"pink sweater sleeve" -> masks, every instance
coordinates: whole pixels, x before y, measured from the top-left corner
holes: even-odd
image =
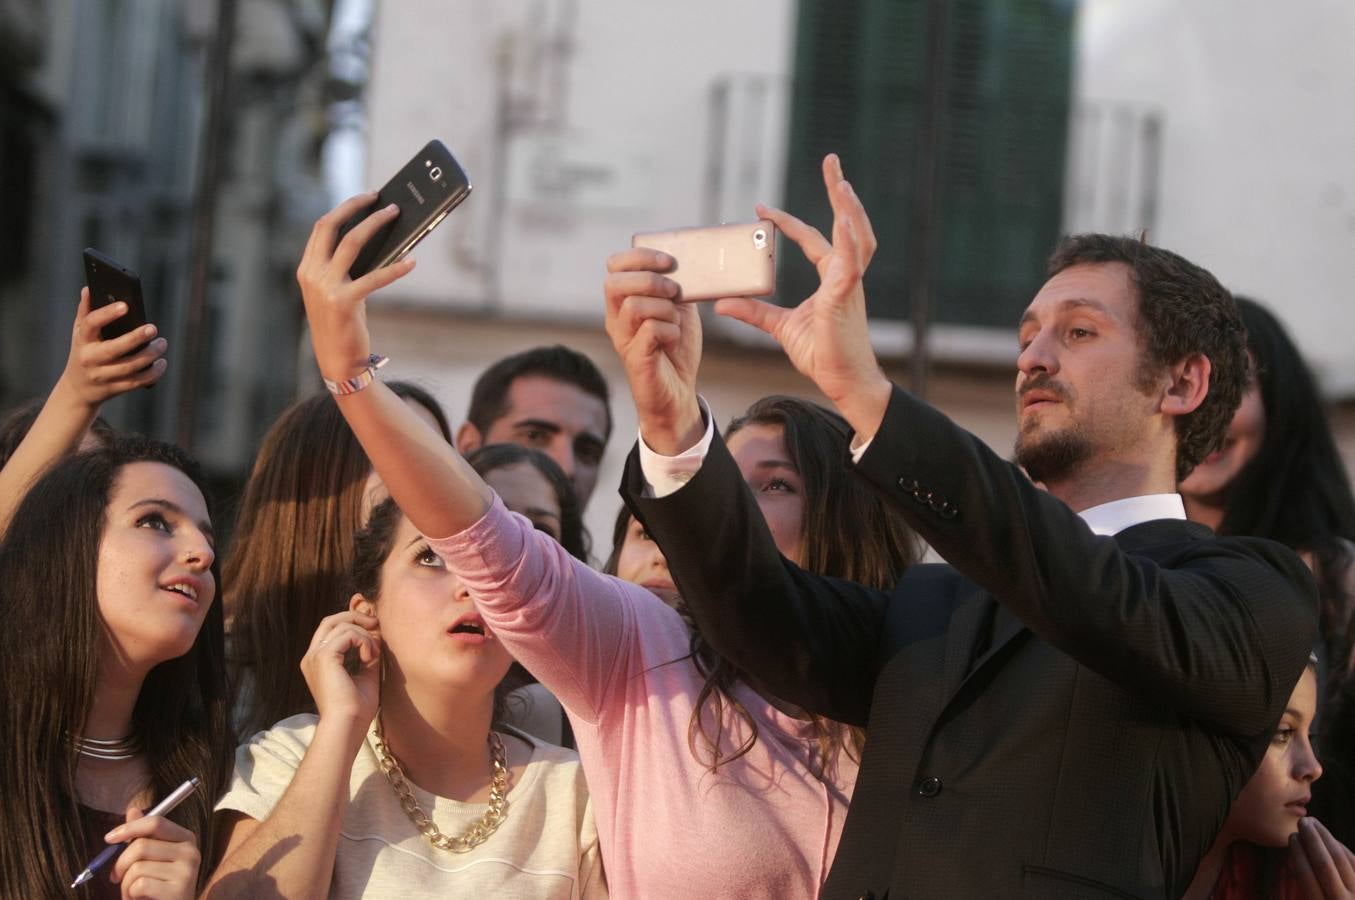
[[[641,618],[647,631],[664,630],[672,624],[648,621],[669,615],[685,634],[680,617],[642,587],[597,572],[573,557],[548,535],[536,530],[527,519],[508,511],[497,497],[482,519],[458,535],[429,541],[431,547],[463,582],[488,625],[507,648],[572,714],[591,724],[596,724],[612,693],[627,676],[642,669]]]

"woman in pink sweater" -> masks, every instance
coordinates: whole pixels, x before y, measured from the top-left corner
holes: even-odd
[[[378,212],[338,242],[336,228],[371,198],[363,196],[341,205],[317,223],[298,272],[320,369],[325,378],[362,386],[336,400],[395,500],[473,597],[491,631],[562,703],[569,714],[591,791],[611,896],[626,898],[704,897],[809,898],[816,896],[832,860],[855,778],[856,756],[846,728],[799,714],[759,693],[710,650],[676,610],[642,586],[594,572],[504,506],[453,449],[423,433],[427,430],[388,389],[362,373],[371,350],[362,307],[367,293],[405,274],[411,266],[401,262],[352,283],[346,273],[359,246],[385,221]],[[892,585],[916,553],[913,536],[842,469],[848,438],[845,423],[814,405],[787,399],[759,403],[728,440],[783,552],[796,561],[840,577]]]

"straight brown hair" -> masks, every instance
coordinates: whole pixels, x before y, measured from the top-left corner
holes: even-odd
[[[318,392],[285,410],[262,441],[242,499],[233,544],[225,560],[225,606],[230,628],[232,703],[241,735],[246,737],[292,715],[315,711],[314,702],[298,666],[321,619],[346,608],[355,537],[360,528],[365,486],[373,466],[328,392]],[[450,439],[446,416],[428,393],[405,382],[388,383],[396,395],[419,402],[433,414],[445,439]]]

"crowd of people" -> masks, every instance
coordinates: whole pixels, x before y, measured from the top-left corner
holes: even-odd
[[[793,307],[729,297],[714,312],[767,332],[832,405],[769,395],[727,422],[698,395],[702,320],[671,278],[675,259],[641,247],[608,258],[604,316],[640,421],[610,547],[595,546],[582,523],[612,431],[610,387],[589,358],[563,346],[531,348],[492,365],[476,383],[459,429],[424,388],[380,377],[363,310],[368,296],[408,274],[412,258],[351,279],[355,256],[394,213],[383,209],[341,232],[375,195],[354,196],[317,221],[296,273],[324,388],[287,408],[261,441],[227,547],[216,547],[213,503],[198,465],[179,447],[117,431],[98,417],[104,401],[162,377],[169,347],[153,326],[107,341],[99,333],[126,308],[93,308],[82,292],[65,369],[47,398],[14,410],[0,427],[0,591],[15,642],[0,658],[0,897],[182,898],[499,896],[545,898],[1355,898],[1355,501],[1312,377],[1284,328],[1261,303],[1232,296],[1209,271],[1145,240],[1093,234],[1064,238],[1017,328],[1016,447],[1009,461],[886,378],[870,345],[862,278],[877,248],[869,219],[834,155],[823,167],[834,222],[828,235],[780,210],[758,207],[819,271],[818,290]],[[126,847],[79,888],[70,883],[107,846]],[[200,782],[172,812],[147,812],[189,778]]]

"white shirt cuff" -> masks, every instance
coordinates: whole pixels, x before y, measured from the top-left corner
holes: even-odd
[[[703,437],[692,447],[675,456],[664,456],[651,449],[640,434],[638,442],[640,466],[644,481],[644,497],[662,498],[675,492],[688,482],[700,470],[714,437],[713,416],[704,398],[698,397],[706,427]]]
[[[853,464],[859,464],[862,458],[873,441],[874,435],[858,445],[856,443],[860,436],[853,434],[850,451]]]

